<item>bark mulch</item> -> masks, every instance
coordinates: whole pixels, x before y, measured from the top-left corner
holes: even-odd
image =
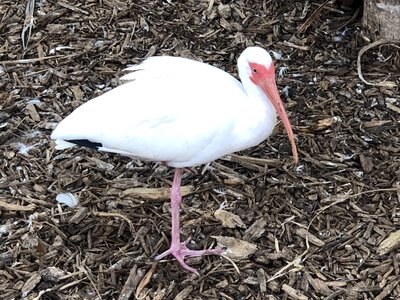
[[[230,299],[398,299],[400,295],[399,261],[400,229],[400,97],[398,92],[400,60],[398,45],[385,43],[374,46],[359,56],[360,50],[370,42],[361,29],[359,7],[350,8],[328,1],[225,1],[221,0],[159,1],[103,1],[1,0],[0,7],[0,299]],[[200,249],[229,243],[229,257],[212,256],[188,260],[189,264],[202,271],[200,276],[184,272],[174,260],[154,262],[151,257],[168,248],[170,225],[168,193],[173,174],[171,169],[159,164],[133,161],[125,157],[78,148],[57,152],[48,136],[59,121],[82,103],[116,86],[124,68],[152,55],[180,55],[204,61],[236,74],[236,58],[249,45],[259,45],[275,53],[278,84],[297,136],[300,159],[298,166],[292,163],[289,144],[281,123],[267,141],[258,146],[198,168],[199,174],[187,174],[184,178],[185,194],[181,215],[183,238],[191,238],[190,247]],[[69,193],[80,202],[70,208],[56,201],[57,194]],[[357,71],[358,57],[360,73],[369,84],[362,81]]]

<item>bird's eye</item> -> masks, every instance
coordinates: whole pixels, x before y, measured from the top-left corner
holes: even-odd
[[[253,68],[253,73],[255,74],[259,73],[258,72],[256,68]]]

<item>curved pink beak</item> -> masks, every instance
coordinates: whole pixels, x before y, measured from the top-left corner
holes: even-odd
[[[287,133],[291,145],[293,158],[295,163],[298,163],[298,154],[293,132],[291,124],[288,117],[283,103],[280,97],[276,83],[274,74],[269,74],[258,82],[259,87],[263,90],[266,95],[273,105],[275,109],[280,117]]]

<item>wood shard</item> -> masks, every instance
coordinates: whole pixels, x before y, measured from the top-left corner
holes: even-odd
[[[131,188],[122,192],[122,196],[125,196],[136,197],[149,200],[166,200],[170,198],[170,188]],[[194,192],[195,191],[194,187],[189,185],[190,186],[182,186],[180,192],[181,190],[181,195],[184,196],[188,195]]]
[[[134,293],[139,283],[142,279],[145,273],[143,269],[137,269],[137,265],[136,265],[131,268],[131,269],[128,277],[123,287],[119,297],[118,300],[129,300]]]
[[[327,283],[322,280],[318,278],[313,278],[311,275],[307,274],[307,278],[309,283],[310,283],[317,293],[328,295],[332,294],[332,290],[328,287]]]
[[[0,208],[5,210],[16,211],[31,211],[35,209],[37,207],[33,204],[31,204],[24,206],[25,205],[21,205],[10,203],[0,200]]]
[[[296,234],[301,237],[305,239],[307,239],[308,237],[309,242],[319,247],[321,247],[325,245],[325,242],[318,238],[314,235],[310,233],[307,229],[303,228],[300,228],[296,230]]]
[[[190,295],[194,288],[193,285],[189,285],[186,287],[180,292],[179,293],[174,299],[175,300],[182,300],[187,299],[189,295]]]
[[[257,220],[245,231],[243,238],[244,240],[249,241],[253,241],[259,239],[264,233],[266,229],[267,222],[266,219],[262,218],[261,218]]]
[[[362,167],[364,171],[368,173],[372,171],[374,166],[373,162],[371,158],[367,157],[363,154],[360,154],[360,162]]]
[[[288,296],[290,299],[299,300],[307,300],[310,299],[298,290],[294,289],[294,288],[286,284],[283,284],[282,289]]]
[[[379,295],[374,298],[374,300],[382,300],[387,299],[387,296],[389,296],[393,290],[400,282],[400,280],[394,280],[394,281],[387,285],[385,287]]]
[[[40,274],[36,272],[35,273],[31,275],[31,276],[25,283],[22,287],[21,290],[22,296],[23,298],[27,296],[37,285],[41,280],[42,278]]]
[[[78,209],[77,210],[75,213],[69,220],[70,223],[79,224],[83,219],[87,217],[89,212],[88,208],[84,207],[82,207]]]
[[[52,282],[56,282],[56,283],[60,281],[61,277],[62,277],[68,274],[63,270],[57,267],[49,267],[40,271],[40,274],[44,280]]]
[[[377,249],[377,254],[381,256],[384,255],[385,255],[399,248],[400,246],[400,230],[388,234],[390,235],[380,243]]]

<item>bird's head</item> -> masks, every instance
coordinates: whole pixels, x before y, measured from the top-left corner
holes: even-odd
[[[262,91],[262,92],[275,108],[283,123],[291,144],[293,156],[296,163],[298,162],[298,156],[297,149],[291,124],[289,120],[283,103],[280,97],[275,78],[275,69],[273,61],[269,53],[261,47],[249,47],[239,56],[238,63],[239,74],[242,80],[243,84],[246,79]]]

